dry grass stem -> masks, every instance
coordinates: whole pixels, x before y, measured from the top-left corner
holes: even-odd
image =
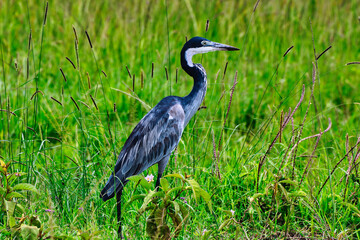
[[[91,89],[91,84],[90,77],[88,72],[86,72],[86,74],[88,82],[88,88]]]
[[[178,81],[178,68],[176,68],[176,85]]]
[[[151,78],[153,78],[154,74],[154,62],[152,62],[151,73]]]
[[[132,79],[132,76],[129,69],[127,65],[126,64],[126,69],[128,73],[130,79]]]
[[[47,139],[50,139],[58,141],[58,142],[62,142],[61,139],[54,137],[47,137]]]
[[[75,36],[75,40],[78,45],[78,38],[76,30],[74,26],[73,27],[73,31]]]
[[[70,62],[74,69],[76,69],[76,67],[74,63],[67,57],[65,58]]]
[[[35,135],[36,133],[36,131],[32,128],[27,126],[27,129],[31,130]]]
[[[260,1],[261,0],[257,0],[257,1],[254,7],[253,12],[255,12],[257,8]]]
[[[15,113],[9,110],[5,109],[0,109],[1,112],[7,112],[15,116],[17,116]]]
[[[321,132],[317,134],[310,136],[304,138],[299,141],[298,144],[306,140],[316,137],[318,137],[325,133],[329,131],[332,125],[331,119],[329,117],[328,119],[329,123],[328,127],[323,131],[325,132]]]
[[[32,99],[39,93],[43,94],[41,95],[44,96],[44,94],[41,90],[37,90],[31,97],[30,100],[34,100]]]
[[[351,62],[345,64],[347,65],[351,65],[360,64],[360,62],[354,61],[356,62]]]
[[[70,160],[76,165],[79,167],[79,164],[74,161],[73,159],[66,155],[63,155],[66,157]]]
[[[89,44],[92,50],[93,46],[88,33],[89,32],[85,31]]]
[[[45,26],[46,24],[48,9],[48,3],[47,1],[46,5],[44,17],[43,25]]]
[[[132,91],[135,92],[135,82],[136,78],[134,73],[133,75],[132,82],[132,87],[133,87]]]
[[[294,46],[290,46],[292,47],[289,47],[283,55],[283,57],[284,57],[292,50]]]
[[[318,196],[320,194],[323,188],[326,184],[328,181],[330,177],[335,171],[336,169],[343,160],[348,157],[349,152],[350,153],[359,145],[360,141],[359,141],[348,151],[347,152],[336,164],[329,175],[324,182],[318,192]],[[358,154],[358,153],[356,154],[357,156]],[[359,150],[357,151],[359,152]]]
[[[283,117],[284,113],[282,109],[280,117],[280,127],[279,128],[280,130],[279,143],[281,143],[282,135],[282,126],[281,128],[283,121]]]
[[[222,136],[225,126],[227,120],[231,105],[234,91],[235,90],[235,86],[236,86],[238,82],[237,81],[237,70],[235,73],[234,82],[232,87],[230,91],[230,97],[226,114],[223,124],[222,131],[221,129],[218,145],[218,151],[220,154],[221,148],[221,144]],[[217,155],[219,156],[219,154]]]
[[[331,46],[330,46],[324,50],[320,55],[316,57],[316,61],[317,60],[325,53],[333,47]]]
[[[60,70],[64,79],[65,82],[67,82],[66,76],[65,75],[62,69],[60,67]]]
[[[98,108],[94,98],[93,98],[91,94],[90,96],[94,105],[97,110],[98,110]]]
[[[300,141],[303,130],[305,123],[311,104],[311,102],[313,98],[314,91],[316,79],[316,67],[314,63],[313,62],[312,79],[311,93],[309,99],[309,100],[305,114],[301,124],[300,127],[299,131],[296,138],[296,142],[290,152],[290,154],[288,158],[286,159],[292,159],[293,168],[292,169],[292,176],[294,179],[295,169],[295,164],[297,149],[299,145],[299,141]],[[294,129],[293,118],[292,120],[292,125],[293,131],[294,133]]]
[[[212,140],[213,146],[213,158],[215,162],[215,170],[217,175],[220,181],[221,179],[221,178],[219,167],[219,159],[217,155],[215,140],[215,138],[213,130],[212,131],[212,138],[213,142]]]
[[[169,80],[168,75],[168,71],[166,65],[165,67],[166,79]]]
[[[75,100],[74,100],[72,96],[70,96],[71,99],[75,105],[78,110],[80,111],[80,109],[78,105]]]
[[[224,80],[227,70],[228,64],[228,62],[226,62],[223,74],[223,76],[222,80]]]
[[[84,102],[80,100],[77,101],[79,102],[85,106],[90,109],[90,106],[88,105]]]
[[[31,44],[32,36],[31,28],[30,31],[28,41],[28,50],[32,49],[31,48]]]
[[[258,193],[259,181],[259,180],[261,169],[265,162],[266,158],[266,157],[270,152],[280,135],[280,131],[284,131],[283,130],[291,119],[301,104],[304,98],[305,92],[305,85],[302,86],[302,91],[300,99],[293,111],[285,118],[284,119],[283,126],[282,124],[281,128],[269,146],[267,150],[263,156],[260,159],[258,166],[258,171],[256,185],[256,190]]]
[[[52,100],[56,102],[60,105],[62,106],[62,103],[53,97],[51,97]]]
[[[315,144],[310,158],[309,159],[305,168],[301,179],[299,184],[300,186],[303,181],[306,174],[307,177],[309,171],[308,170],[312,163],[312,160],[319,142],[322,135],[328,131],[329,131],[332,125],[331,120],[329,117],[329,123],[328,128],[324,131],[322,132],[320,128],[320,133],[303,139],[299,141],[299,143],[303,140],[309,139],[315,137],[317,137],[316,143]]]

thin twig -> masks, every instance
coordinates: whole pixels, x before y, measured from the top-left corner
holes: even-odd
[[[360,142],[356,143],[349,151],[348,150],[344,157],[341,158],[336,164],[331,172],[322,185],[318,192],[318,196],[319,195],[323,188],[326,184],[328,180],[329,180],[331,175],[335,172],[336,169],[343,160],[348,157],[348,154],[354,150],[358,145]]]
[[[227,120],[231,105],[234,91],[236,86],[238,82],[237,81],[237,71],[236,71],[234,79],[234,82],[232,88],[231,87],[230,97],[226,114],[223,124],[223,126],[221,130],[218,145],[218,157],[219,157],[221,149],[221,143],[223,131],[225,127],[226,122]]]
[[[308,169],[312,163],[312,160],[314,155],[319,142],[322,135],[328,131],[330,130],[332,123],[331,124],[331,120],[329,117],[329,124],[327,129],[323,132],[320,129],[320,133],[310,137],[304,139],[308,139],[316,136],[317,138],[316,142],[313,149],[311,156],[309,159],[304,171],[301,179],[299,185],[300,186],[304,179],[305,175],[308,175]],[[300,140],[299,142],[301,142]]]
[[[264,155],[260,159],[258,166],[258,171],[256,185],[256,190],[258,193],[259,183],[259,178],[261,169],[264,163],[265,163],[266,157],[270,152],[280,135],[280,131],[282,131],[286,126],[293,116],[301,104],[304,98],[305,92],[305,85],[303,85],[302,89],[302,93],[300,99],[298,103],[294,109],[291,114],[284,119],[284,122],[276,136],[271,143],[268,148]]]

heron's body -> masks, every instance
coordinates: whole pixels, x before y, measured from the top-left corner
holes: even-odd
[[[159,186],[160,179],[172,152],[176,147],[179,142],[184,129],[196,112],[201,104],[205,96],[207,85],[207,79],[205,69],[199,64],[192,63],[192,56],[199,53],[221,50],[239,50],[236,48],[226,45],[215,43],[200,37],[195,37],[187,42],[184,46],[181,52],[181,64],[183,68],[194,80],[194,85],[190,94],[184,97],[170,96],[163,99],[151,110],[147,113],[134,129],[125,143],[120,153],[113,173],[110,177],[101,193],[101,197],[105,201],[117,195],[118,213],[118,221],[120,224],[121,216],[121,194],[128,177],[139,174],[154,164],[158,164],[158,174],[156,186]],[[119,233],[121,233],[121,224],[119,228]]]

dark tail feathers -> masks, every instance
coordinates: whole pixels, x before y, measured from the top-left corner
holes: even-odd
[[[117,192],[123,189],[123,188],[127,182],[126,180],[123,184],[116,176],[114,179],[114,175],[111,175],[105,186],[102,190],[100,194],[100,196],[103,200],[104,202],[114,197],[115,195],[115,188]]]

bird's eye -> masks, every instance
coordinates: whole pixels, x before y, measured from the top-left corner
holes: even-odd
[[[200,43],[204,46],[207,45],[207,41],[203,41]]]

